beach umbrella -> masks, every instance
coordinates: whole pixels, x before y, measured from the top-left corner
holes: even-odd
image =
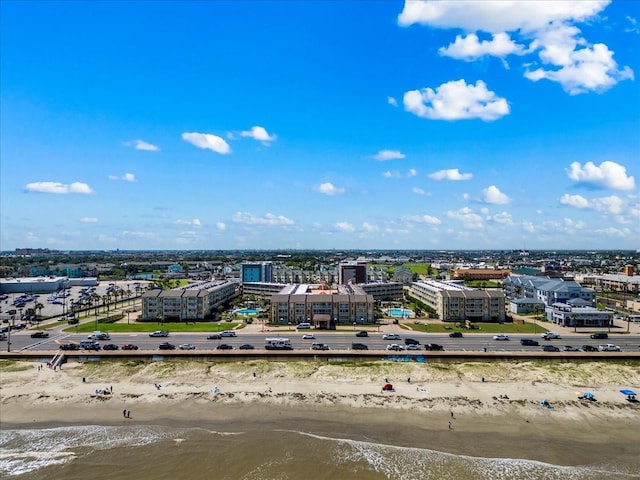
[[[583,398],[588,399],[594,399],[595,397],[595,395],[591,392],[585,392],[584,391]]]
[[[634,396],[637,394],[633,391],[628,389],[622,389],[624,390],[620,390],[620,393],[627,396]]]

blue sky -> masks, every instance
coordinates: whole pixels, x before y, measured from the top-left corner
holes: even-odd
[[[67,250],[106,249],[634,249],[640,248],[640,87],[640,3],[627,1],[503,2],[234,1],[220,2],[1,2],[0,7],[0,128],[0,249],[37,247]]]

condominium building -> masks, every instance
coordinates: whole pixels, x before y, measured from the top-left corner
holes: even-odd
[[[158,289],[148,290],[142,295],[142,320],[176,321],[191,320],[202,320],[212,315],[219,306],[224,304],[239,294],[239,286],[236,282],[226,281],[212,281],[210,282],[201,282],[170,290],[162,290]]]
[[[550,307],[555,303],[566,303],[570,300],[579,298],[588,302],[595,307],[595,290],[583,287],[575,281],[547,277],[533,276],[519,276],[511,275],[505,279],[504,284],[505,295],[510,299],[529,298],[541,300],[546,307]]]
[[[252,263],[246,262],[241,264],[241,281],[244,285],[245,282],[273,282],[273,262],[266,262]]]
[[[409,294],[435,310],[439,318],[447,322],[463,322],[468,320],[474,322],[501,322],[505,320],[505,297],[503,292],[499,290],[486,290],[469,288],[457,282],[435,281],[425,281],[413,282],[409,290]]]
[[[338,282],[340,285],[351,284],[361,284],[367,282],[367,266],[365,262],[352,261],[339,264],[339,277]]]

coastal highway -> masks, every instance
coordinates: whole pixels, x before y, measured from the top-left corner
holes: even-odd
[[[265,333],[240,333],[235,337],[227,337],[220,340],[207,340],[207,333],[173,333],[165,338],[149,337],[147,333],[113,333],[110,341],[98,341],[102,345],[112,343],[121,346],[125,344],[135,344],[142,350],[158,350],[159,343],[167,341],[177,346],[186,343],[194,344],[197,350],[213,350],[222,343],[231,345],[235,349],[242,344],[253,344],[257,350],[264,347],[264,339],[268,337],[282,337],[290,339],[294,350],[309,350],[313,342],[326,343],[331,350],[349,350],[352,343],[365,343],[370,350],[384,350],[388,344],[404,344],[404,339],[408,337],[417,340],[423,345],[431,343],[442,345],[446,351],[481,351],[485,348],[489,351],[518,351],[539,352],[543,345],[553,344],[561,349],[567,345],[580,348],[584,345],[597,346],[610,343],[620,346],[622,352],[640,352],[640,335],[622,335],[610,334],[608,339],[593,340],[587,335],[568,335],[560,339],[544,340],[538,335],[509,335],[509,340],[505,341],[492,340],[494,335],[465,333],[463,338],[451,338],[446,334],[402,333],[399,340],[384,340],[381,333],[372,333],[367,337],[356,337],[355,333],[339,332],[314,332],[315,339],[302,339],[303,333],[294,331],[290,332],[282,331]],[[87,334],[61,333],[52,333],[48,339],[34,339],[30,337],[31,331],[12,333],[10,351],[49,351],[58,349],[61,343],[77,343],[87,338]],[[541,346],[521,346],[520,338],[529,338],[538,341]],[[0,342],[0,351],[7,351],[9,347],[6,340]]]

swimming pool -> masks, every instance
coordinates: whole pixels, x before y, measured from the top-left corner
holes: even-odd
[[[251,315],[259,313],[259,310],[251,308],[245,308],[236,310],[235,311],[234,313],[241,315]]]
[[[408,318],[413,316],[413,311],[408,309],[396,308],[391,308],[386,310],[386,313],[391,316],[395,317]]]

